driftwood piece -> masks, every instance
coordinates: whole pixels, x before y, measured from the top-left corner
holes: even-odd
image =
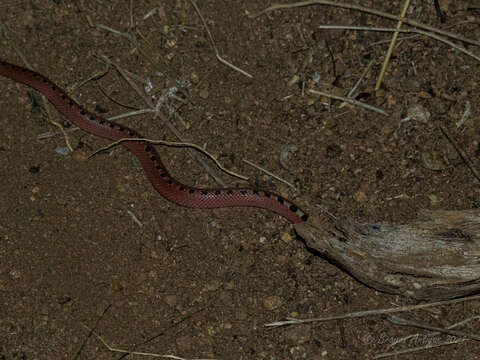
[[[380,291],[412,297],[418,299],[439,300],[466,296],[480,291],[480,210],[450,211],[422,211],[414,222],[401,225],[379,224],[360,224],[350,218],[335,220],[334,230],[328,230],[316,223],[314,218],[307,222],[295,226],[296,231],[304,240],[308,247],[349,273],[364,284]]]

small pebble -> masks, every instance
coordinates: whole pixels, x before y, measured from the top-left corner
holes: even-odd
[[[293,236],[289,233],[288,232],[284,232],[281,237],[281,240],[286,243],[288,243],[292,241],[293,240]]]
[[[86,161],[88,157],[85,151],[78,149],[72,153],[73,160],[80,162],[84,162]]]
[[[63,156],[67,156],[69,153],[70,152],[68,148],[66,147],[58,147],[55,149],[56,153],[57,153]]]
[[[281,306],[281,300],[279,297],[275,296],[272,296],[265,298],[263,302],[263,305],[266,310],[273,310]]]
[[[166,295],[164,299],[167,304],[171,307],[174,307],[177,303],[177,299],[176,295]]]
[[[116,280],[113,280],[111,287],[114,292],[119,292],[123,290],[123,286],[120,284],[119,280],[115,279]]]
[[[367,201],[368,199],[366,195],[363,191],[357,191],[354,195],[355,202],[356,201],[360,203],[363,203]]]
[[[412,119],[418,121],[422,123],[428,123],[430,119],[431,115],[429,111],[426,108],[419,104],[413,104],[407,111],[407,116]]]
[[[205,99],[207,99],[209,97],[209,93],[208,90],[204,89],[203,89],[201,90],[200,90],[198,94],[199,94],[200,98]]]

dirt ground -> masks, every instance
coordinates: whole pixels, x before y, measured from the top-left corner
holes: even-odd
[[[143,79],[150,79],[163,113],[169,115],[184,138],[206,148],[228,168],[250,177],[252,184],[278,192],[330,223],[327,214],[354,217],[357,221],[402,223],[413,219],[419,209],[466,209],[479,207],[480,185],[438,128],[443,125],[475,165],[479,167],[478,61],[430,37],[401,33],[381,89],[374,90],[392,33],[318,29],[321,24],[394,27],[396,22],[337,7],[315,6],[274,11],[253,19],[246,16],[276,2],[272,1],[198,1],[198,6],[210,30],[220,56],[252,75],[252,79],[219,62],[192,1],[22,1],[6,0],[0,6],[2,29],[0,58],[24,66],[16,46],[33,68],[68,90],[79,103],[106,117],[144,108],[145,104],[114,68],[107,69],[102,56]],[[313,318],[417,303],[411,299],[380,293],[368,288],[305,248],[288,221],[271,212],[248,208],[196,210],[179,207],[164,200],[150,185],[134,157],[121,146],[86,161],[76,156],[62,156],[54,150],[66,146],[62,135],[39,140],[38,135],[58,130],[47,122],[37,96],[28,88],[1,77],[0,94],[0,359],[140,359],[144,357],[109,351],[85,326],[117,348],[189,358],[242,359],[367,359],[384,352],[453,340],[448,337],[427,338],[425,331],[399,327],[378,316],[269,329],[264,325],[290,317]],[[447,21],[442,24],[431,2],[412,1],[407,17],[474,39],[480,40],[479,13],[469,1],[439,1]],[[158,148],[172,174],[186,184],[204,187],[220,187],[185,149]],[[479,313],[479,301],[415,311],[408,316],[443,328]],[[479,344],[471,341],[397,357],[404,359],[478,359]],[[119,120],[150,138],[178,141],[163,121],[148,114]],[[355,99],[383,109],[388,115],[311,94],[309,89],[345,96],[361,78]],[[73,147],[89,154],[108,142],[76,130],[69,133]],[[400,14],[404,2],[347,1],[394,14]],[[245,158],[295,185],[295,190],[243,162]],[[421,105],[431,116],[405,120],[413,107]],[[219,173],[228,186],[245,186],[244,182]],[[52,119],[68,125],[52,106],[48,108]],[[460,328],[475,333],[480,327],[475,320]],[[396,345],[396,341],[415,332],[419,337]],[[467,49],[480,55],[480,48],[466,44]],[[118,35],[96,25],[108,27],[129,36]],[[170,97],[174,87],[182,89]]]

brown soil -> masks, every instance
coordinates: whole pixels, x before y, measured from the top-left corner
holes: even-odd
[[[311,212],[325,210],[337,216],[351,216],[361,222],[406,222],[420,209],[465,209],[478,207],[479,185],[438,128],[443,126],[479,167],[478,82],[479,62],[431,38],[401,34],[381,90],[373,91],[392,34],[318,29],[321,24],[362,25],[392,27],[394,22],[356,12],[321,6],[275,11],[251,20],[244,11],[256,12],[271,4],[255,1],[202,1],[198,4],[222,57],[253,75],[253,80],[218,62],[199,18],[189,1],[110,2],[88,1],[10,1],[0,6],[0,19],[8,29],[8,37],[0,37],[1,58],[24,65],[12,46],[14,42],[34,68],[66,89],[95,77],[70,93],[88,109],[110,116],[146,106],[114,69],[99,77],[105,67],[99,56],[105,56],[143,79],[149,77],[160,92],[175,85],[165,74],[184,87],[189,100],[177,110],[182,119],[172,120],[185,138],[213,152],[226,167],[250,177],[254,184],[280,192]],[[271,212],[254,209],[191,210],[168,203],[154,191],[131,154],[120,147],[87,161],[57,154],[54,149],[66,145],[62,136],[38,141],[38,134],[57,130],[47,122],[29,88],[2,78],[0,84],[1,127],[0,138],[0,359],[118,359],[123,355],[112,353],[83,327],[87,325],[117,348],[195,358],[250,359],[313,359],[370,358],[375,354],[400,348],[391,343],[418,330],[395,326],[379,316],[266,330],[265,324],[288,317],[309,318],[415,303],[408,299],[375,292],[308,251],[294,235],[291,224]],[[442,25],[431,2],[413,2],[408,17],[478,40],[478,11],[467,9],[467,1],[440,1],[448,21]],[[171,172],[188,185],[218,187],[186,150],[159,147]],[[412,317],[435,326],[448,326],[478,312],[478,301],[415,312]],[[372,61],[371,67],[360,84],[357,99],[386,110],[387,116],[336,101],[327,106],[328,98],[317,98],[307,92],[312,89],[346,95]],[[473,341],[404,356],[411,359],[461,359],[477,357],[479,346]],[[177,140],[162,122],[146,115],[122,121],[151,138]],[[108,143],[78,131],[70,134],[73,146],[89,153]],[[297,192],[246,165],[246,158],[298,186]],[[382,6],[381,11],[399,14],[404,2],[355,1],[364,6]],[[431,112],[430,120],[401,121],[415,103]],[[280,152],[291,144],[299,149],[288,158],[289,170],[279,165]],[[131,35],[138,44],[94,26],[100,24]],[[410,346],[449,339],[419,337]],[[471,114],[460,128],[456,126],[470,103]],[[228,185],[246,185],[223,174]],[[53,108],[48,108],[54,120],[65,122]],[[474,332],[479,324],[471,323],[463,328]],[[127,211],[134,213],[144,226],[137,224]],[[180,106],[179,100],[171,99],[167,106]],[[144,16],[156,7],[158,11],[144,20]],[[301,81],[288,84],[296,74]]]

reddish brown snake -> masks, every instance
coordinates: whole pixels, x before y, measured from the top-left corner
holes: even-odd
[[[136,155],[142,165],[146,175],[154,187],[163,197],[172,202],[182,206],[194,208],[218,208],[243,206],[265,208],[282,216],[294,223],[299,223],[307,220],[308,215],[293,203],[278,195],[268,191],[249,188],[215,189],[203,189],[193,188],[182,184],[170,176],[154,147],[144,141],[124,141],[123,145]],[[113,123],[84,109],[73,100],[59,87],[42,75],[28,69],[0,60],[0,75],[26,85],[40,92],[70,121],[81,129],[88,133],[111,140],[118,140],[124,138],[142,138],[137,132],[124,126]]]

